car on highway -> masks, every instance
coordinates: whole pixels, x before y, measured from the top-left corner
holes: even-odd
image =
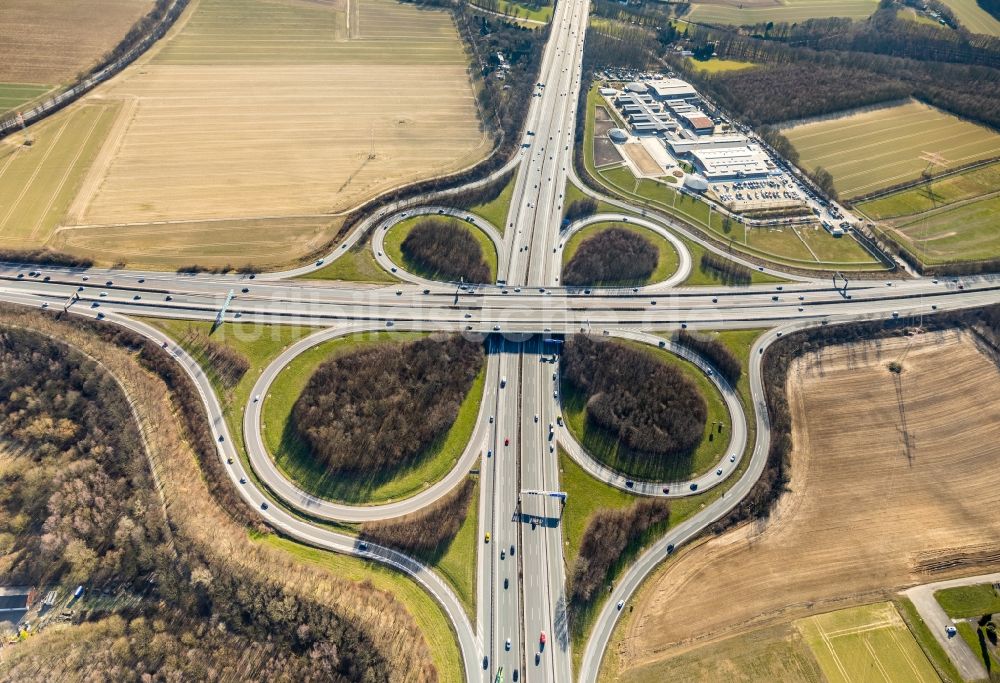
[[[619,600],[617,604],[617,609],[620,610],[623,608],[624,604],[624,600]]]
[[[736,454],[732,454],[729,459],[731,463],[735,462],[736,458]]]
[[[515,552],[515,547],[512,543],[509,550],[511,556],[514,556]]]
[[[538,424],[539,418],[538,414],[535,414],[534,417],[534,422]]]
[[[505,642],[505,650],[509,651],[511,648],[511,639],[508,637]]]
[[[716,475],[721,476],[723,472],[723,470],[722,468],[718,468],[716,471]]]
[[[508,589],[509,583],[509,579],[505,577],[503,583],[503,585],[504,589]]]
[[[505,376],[503,376],[502,378],[501,376],[500,387],[500,388],[504,388],[506,386],[507,380]]]
[[[543,650],[547,640],[547,636],[544,630],[540,633],[539,643],[540,649]]]
[[[491,533],[486,531],[484,539],[485,543],[489,543],[491,539]]]
[[[261,509],[263,510],[267,510],[269,506],[267,502],[262,502],[261,505]]]
[[[634,481],[630,480],[626,480],[625,485],[627,488],[631,488],[630,489],[634,487]]]
[[[505,437],[504,442],[504,446],[509,446],[509,437]]]
[[[494,417],[495,416],[491,415],[489,417],[489,423],[492,424],[494,423]]]

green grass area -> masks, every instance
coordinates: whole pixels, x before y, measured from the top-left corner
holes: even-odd
[[[464,681],[463,665],[455,634],[445,613],[423,588],[407,576],[378,563],[309,547],[275,535],[265,535],[255,541],[287,552],[298,561],[324,568],[337,577],[357,582],[368,581],[377,588],[393,595],[403,603],[416,622],[428,644],[431,655],[441,681]]]
[[[89,101],[85,104],[67,109],[29,129],[32,145],[21,144],[25,135],[18,133],[7,139],[14,144],[0,146],[0,239],[6,247],[37,246],[50,238],[55,228],[64,218],[91,165],[108,135],[121,106],[118,101]]]
[[[1000,657],[995,649],[990,647],[984,630],[979,628],[976,624],[967,622],[960,622],[955,625],[959,635],[968,645],[973,654],[981,661],[988,671],[1000,671]],[[985,643],[980,641],[979,632],[982,631]],[[997,680],[995,676],[989,680]]]
[[[627,223],[602,222],[590,225],[580,230],[571,237],[564,248],[562,265],[563,270],[576,253],[580,246],[586,239],[611,228],[620,228],[642,237],[650,242],[658,250],[658,259],[656,268],[650,276],[641,282],[623,281],[601,282],[589,283],[594,286],[636,286],[656,283],[665,280],[676,272],[679,265],[679,256],[676,250],[668,240],[655,232],[642,227]]]
[[[535,5],[528,2],[519,2],[511,0],[498,0],[494,3],[481,0],[474,0],[471,4],[486,10],[509,16],[513,18],[534,22],[547,23],[552,19],[553,5]]]
[[[739,71],[754,67],[757,65],[751,62],[715,58],[705,61],[696,60],[692,58],[688,58],[688,64],[698,71],[711,74],[724,72]]]
[[[485,219],[498,229],[502,236],[505,232],[510,205],[516,179],[516,173],[512,173],[509,180],[497,197],[490,201],[468,207],[468,211]]]
[[[1000,231],[996,230],[997,218],[1000,213],[1000,193],[991,197],[949,206],[939,210],[926,213],[921,217],[898,225],[891,232],[926,263],[933,264],[967,260],[980,260],[1000,257]]]
[[[836,188],[842,197],[855,197],[919,178],[929,164],[936,172],[965,165],[978,160],[1000,156],[1000,134],[989,128],[957,117],[944,111],[916,101],[910,101],[902,104],[845,113],[841,116],[797,124],[781,130],[801,155],[800,166],[807,169],[822,167],[832,174]]]
[[[984,195],[996,192],[1000,189],[1000,161],[985,166],[950,175],[875,199],[861,202],[856,207],[873,220],[887,220],[914,216],[948,205],[978,198]]]
[[[656,349],[645,344],[617,340],[609,343],[620,343],[652,355],[659,361],[677,367],[694,385],[707,404],[707,416],[702,439],[692,453],[662,458],[640,458],[629,452],[623,444],[605,430],[593,425],[587,417],[585,396],[573,388],[569,382],[561,381],[562,401],[562,414],[570,431],[577,440],[595,459],[628,476],[655,481],[675,481],[706,472],[722,459],[728,443],[732,422],[720,392],[710,380],[690,363],[664,350]]]
[[[309,279],[337,281],[362,282],[376,284],[401,282],[398,278],[383,269],[376,261],[372,252],[370,244],[365,241],[350,249],[331,263],[298,278]]]
[[[14,109],[43,95],[51,90],[52,86],[48,85],[34,84],[10,83],[0,83],[0,113]]]
[[[946,589],[936,592],[934,597],[947,614],[954,618],[963,618],[978,617],[988,613],[1000,612],[1000,593],[990,584],[971,585]]]
[[[782,22],[795,23],[815,18],[840,17],[855,19],[865,19],[877,9],[878,4],[877,0],[784,0],[777,2],[748,0],[737,6],[712,2],[693,2],[691,11],[684,16],[686,20],[695,23],[746,25],[770,22],[778,23]]]
[[[799,620],[795,624],[812,651],[828,683],[850,683],[867,680],[907,681],[932,683],[940,679],[901,618],[892,603],[878,603],[818,615]]]
[[[404,219],[390,228],[383,240],[383,247],[386,253],[393,262],[412,274],[429,279],[440,279],[436,273],[411,260],[404,255],[402,249],[402,243],[413,228],[418,224],[427,220],[448,224],[457,225],[474,237],[481,249],[483,258],[489,267],[490,271],[490,283],[495,282],[497,277],[498,263],[497,251],[492,240],[481,230],[464,221],[452,218],[443,218],[423,215]]]
[[[593,141],[596,109],[600,102],[599,84],[595,84],[588,94],[584,144],[584,165],[590,177],[606,191],[651,209],[655,209],[680,218],[696,228],[736,250],[785,265],[803,269],[883,270],[885,266],[869,255],[855,240],[840,240],[840,244],[823,245],[821,252],[815,253],[791,230],[748,229],[744,224],[726,218],[717,211],[713,211],[708,203],[680,192],[670,185],[649,179],[637,179],[625,165],[599,170],[594,165]],[[694,280],[689,284],[711,284],[710,279]],[[828,253],[839,260],[835,261],[822,260]],[[832,242],[834,237],[826,235]]]
[[[423,336],[418,333],[396,333],[381,332],[350,335],[321,343],[300,354],[285,367],[272,384],[268,395],[263,398],[262,429],[264,442],[278,467],[303,490],[322,498],[355,504],[376,504],[404,498],[440,479],[452,469],[469,441],[479,409],[483,391],[485,368],[478,374],[470,391],[460,406],[456,419],[446,435],[433,444],[412,464],[388,479],[375,479],[364,481],[347,477],[331,477],[328,471],[311,456],[307,447],[295,434],[291,424],[292,408],[314,372],[323,361],[380,343],[412,340]]]
[[[686,286],[712,286],[725,284],[715,271],[701,269],[701,259],[706,250],[703,246],[685,238],[681,237],[692,257],[692,269],[688,277],[682,284]],[[763,284],[788,282],[788,280],[753,269],[751,276],[751,284]]]
[[[433,563],[435,567],[453,589],[463,605],[470,620],[475,620],[476,600],[476,578],[478,543],[478,523],[480,487],[477,480],[475,493],[472,497],[466,518],[443,555]]]
[[[911,633],[937,672],[943,683],[962,683],[962,678],[948,655],[935,638],[915,607],[910,600],[901,596],[895,603],[898,611],[906,623]]]
[[[684,681],[740,683],[825,683],[817,663],[799,633],[789,623],[748,632],[687,651],[679,655],[632,667],[622,655],[610,650],[603,661],[598,683],[659,683],[663,681]],[[614,630],[625,629],[633,617],[633,613],[625,613]],[[627,667],[624,671],[616,671],[619,661]]]
[[[317,331],[316,327],[284,325],[264,325],[253,323],[225,322],[209,336],[212,341],[229,347],[245,356],[250,361],[249,369],[235,387],[227,389],[201,353],[183,340],[191,332],[210,334],[213,322],[144,318],[145,322],[163,331],[196,359],[209,378],[220,401],[228,427],[239,448],[243,448],[243,427],[244,409],[250,398],[250,392],[264,369],[285,349],[293,343]]]

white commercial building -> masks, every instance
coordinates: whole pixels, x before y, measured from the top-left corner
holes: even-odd
[[[683,100],[696,99],[698,94],[694,87],[685,81],[675,78],[666,78],[647,82],[648,89],[658,100]]]
[[[691,155],[697,168],[709,182],[724,180],[758,178],[770,175],[776,171],[776,166],[770,158],[758,145],[750,144],[742,147],[714,149],[700,149],[691,151]]]

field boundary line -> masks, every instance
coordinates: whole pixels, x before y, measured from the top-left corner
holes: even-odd
[[[65,221],[74,222],[81,220],[97,192],[119,151],[124,141],[125,136],[135,118],[139,103],[138,98],[134,97],[121,100],[121,108],[117,115],[114,123],[85,177],[81,186],[67,212]]]
[[[823,643],[831,654],[834,663],[844,679],[845,683],[850,683],[850,677],[841,661],[840,657],[824,629],[818,621],[814,621],[813,623]]]

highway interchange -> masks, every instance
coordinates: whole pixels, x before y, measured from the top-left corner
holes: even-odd
[[[599,613],[581,656],[578,681],[595,681],[619,610],[670,549],[698,535],[743,499],[763,470],[770,440],[760,372],[764,349],[784,333],[815,325],[870,319],[909,318],[1000,302],[1000,279],[989,276],[951,280],[863,280],[839,290],[830,280],[785,274],[786,284],[739,287],[678,287],[692,267],[690,255],[677,233],[719,251],[675,219],[587,191],[620,209],[561,229],[565,183],[576,180],[572,160],[588,2],[565,0],[557,3],[525,129],[524,148],[492,178],[516,168],[517,174],[506,226],[491,226],[481,218],[447,206],[447,191],[393,205],[362,222],[335,251],[316,263],[281,272],[255,275],[217,275],[0,265],[0,300],[102,318],[164,344],[197,384],[233,486],[277,530],[311,545],[385,562],[411,575],[436,598],[453,624],[469,681],[493,681],[502,666],[506,680],[570,682],[573,678],[559,499],[521,494],[522,490],[559,490],[557,442],[587,470],[610,485],[649,495],[679,496],[724,484],[726,493],[655,541],[619,578]],[[473,436],[452,472],[411,498],[382,505],[352,506],[321,500],[299,489],[273,462],[261,438],[261,410],[270,384],[292,359],[320,342],[350,333],[389,329],[458,332],[486,340],[488,354],[486,384]],[[631,482],[594,461],[561,425],[555,348],[544,336],[579,333],[633,339],[686,357],[711,376],[730,410],[733,427],[721,467],[685,483]],[[455,593],[434,571],[397,551],[368,544],[325,525],[320,521],[363,522],[411,513],[442,497],[478,466],[481,475],[476,620],[471,623]],[[224,318],[248,323],[314,325],[318,331],[287,348],[262,372],[244,409],[243,435],[232,435],[205,371],[177,343],[139,317],[214,320],[232,292]],[[559,283],[562,249],[570,234],[597,220],[631,220],[668,238],[680,254],[680,268],[667,282],[634,289],[563,288]],[[447,214],[469,220],[496,244],[500,285],[460,286],[421,279],[389,260],[381,246],[384,235],[397,221],[420,214]],[[701,329],[770,328],[754,343],[748,369],[756,436],[746,469],[736,482],[729,475],[740,468],[749,430],[737,396],[704,361],[653,334],[681,328]],[[332,262],[371,232],[375,259],[404,283],[377,287],[296,279]],[[246,448],[246,463],[234,444],[241,437]]]

